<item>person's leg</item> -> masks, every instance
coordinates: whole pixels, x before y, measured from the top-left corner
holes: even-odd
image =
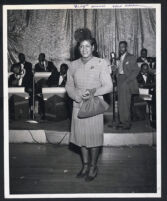
[[[84,164],[89,162],[89,152],[88,148],[87,148],[83,146],[82,148],[81,146],[81,150],[82,158]]]
[[[89,172],[86,178],[86,181],[90,181],[94,179],[96,177],[97,173],[97,163],[99,155],[100,147],[92,147],[94,148],[90,148],[91,161],[90,162]]]
[[[122,124],[120,115],[121,111],[121,97],[122,99],[121,95],[122,96],[121,92],[122,80],[121,76],[118,76],[117,87],[118,101],[118,126],[121,122]]]
[[[128,84],[124,84],[123,86],[122,84],[121,93],[121,98],[120,103],[121,101],[120,108],[120,120],[123,124],[128,125],[130,124],[130,110],[131,98],[131,94],[127,85]]]
[[[119,80],[118,89],[118,106],[120,122],[122,122],[123,125],[128,128],[130,125],[130,109],[131,99],[131,95],[128,85],[124,82],[124,78],[122,75]]]
[[[90,148],[90,152],[91,158],[90,165],[92,166],[96,166],[97,164],[99,154],[100,148],[101,147],[92,147],[94,148]]]
[[[87,148],[83,146],[81,147],[81,151],[82,163],[83,163],[81,171],[77,174],[78,179],[79,178],[83,177],[87,174],[89,165],[89,152],[88,148]]]

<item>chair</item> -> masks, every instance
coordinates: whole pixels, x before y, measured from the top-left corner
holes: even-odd
[[[132,94],[131,101],[131,119],[132,121],[139,120],[146,120],[149,126],[152,119],[152,96],[153,95],[149,94],[149,89],[144,89],[140,88],[139,90],[139,94]]]

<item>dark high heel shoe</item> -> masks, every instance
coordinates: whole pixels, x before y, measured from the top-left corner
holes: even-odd
[[[89,164],[88,163],[84,163],[82,168],[78,174],[77,173],[76,178],[82,178],[86,176],[88,172]]]
[[[97,166],[95,166],[91,165],[90,168],[93,167],[94,167],[94,175],[93,176],[88,174],[86,175],[85,180],[87,182],[89,182],[95,179],[97,175],[98,171],[98,170]]]

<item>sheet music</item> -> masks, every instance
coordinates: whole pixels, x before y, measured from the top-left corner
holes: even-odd
[[[49,88],[42,88],[42,92],[43,94],[50,93],[65,93],[66,91],[67,90],[63,87],[51,87]]]
[[[8,90],[9,93],[25,93],[25,87],[9,87]]]
[[[139,94],[142,95],[149,95],[149,89],[141,88],[139,88]]]
[[[50,76],[51,74],[51,72],[35,72],[34,77],[37,78],[46,78]]]

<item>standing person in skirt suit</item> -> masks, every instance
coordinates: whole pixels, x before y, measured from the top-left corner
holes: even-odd
[[[81,148],[81,153],[83,165],[81,171],[77,174],[77,178],[81,178],[85,177],[85,181],[91,181],[96,177],[97,173],[97,162],[100,148],[103,144],[103,113],[89,118],[79,119],[77,116],[81,106],[84,99],[89,99],[90,94],[88,89],[96,89],[94,96],[98,96],[102,98],[103,95],[111,92],[113,87],[111,78],[108,69],[106,61],[104,59],[98,58],[93,56],[94,47],[92,38],[88,38],[80,40],[79,50],[82,57],[72,62],[69,68],[67,75],[67,80],[66,89],[68,94],[73,100],[73,109],[71,131],[70,142],[75,144]]]

